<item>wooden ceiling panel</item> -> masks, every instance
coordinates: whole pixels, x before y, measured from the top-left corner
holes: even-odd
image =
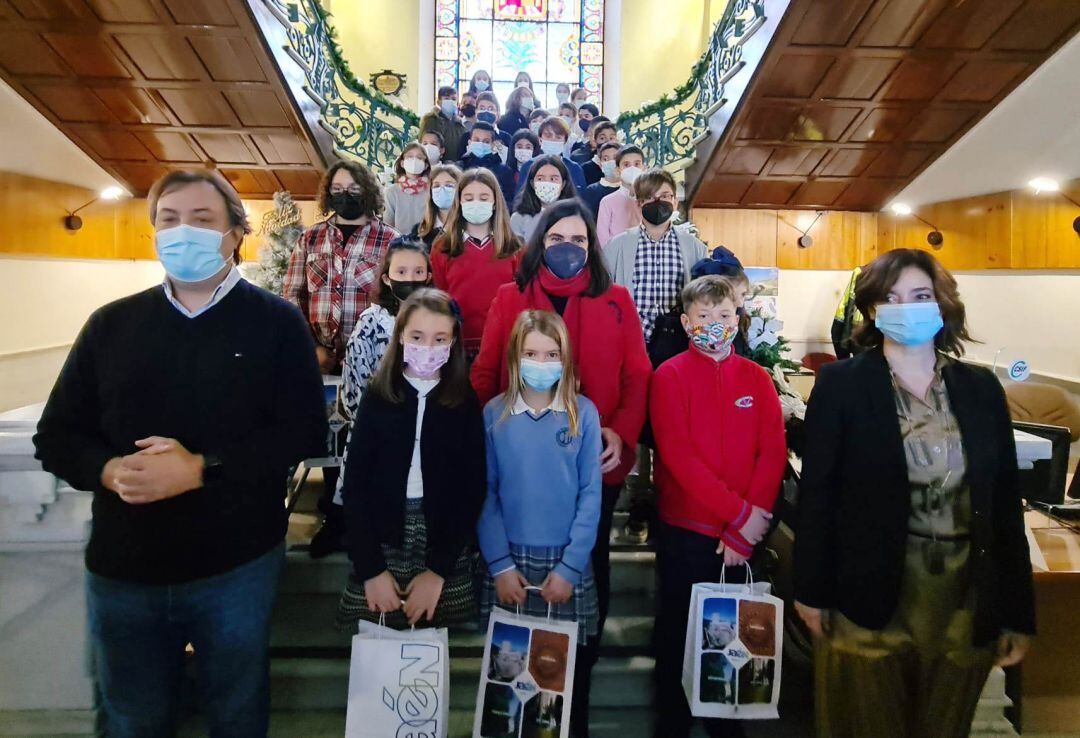
[[[272,127],[288,127],[289,119],[278,98],[271,90],[234,90],[223,93],[244,126]]]
[[[106,22],[119,23],[148,24],[155,24],[160,20],[152,4],[149,0],[86,0],[97,17]]]
[[[228,3],[217,0],[161,0],[176,23],[188,25],[223,26],[237,26],[236,19],[230,10]]]
[[[244,38],[226,38],[209,36],[191,37],[190,42],[213,79],[219,81],[265,81],[266,77],[249,43]]]
[[[766,18],[762,27],[769,37],[760,41],[752,37],[743,47],[749,72],[747,81],[712,121],[711,131],[698,148],[698,160],[686,172],[691,206],[838,208],[878,210],[1036,69],[1052,53],[1080,31],[1080,0],[790,0],[782,19]]]
[[[135,195],[143,195],[155,179],[173,166],[218,166],[233,173],[245,197],[268,197],[287,180],[300,198],[313,195],[324,164],[324,148],[309,136],[311,122],[293,104],[292,95],[276,73],[277,55],[261,42],[260,16],[253,16],[246,0],[0,0],[0,77],[56,124],[63,133]]]
[[[292,132],[282,134],[252,135],[251,139],[261,154],[264,160],[269,164],[303,164],[308,162],[307,154]]]
[[[93,91],[109,110],[123,124],[144,124],[167,125],[171,122],[163,111],[155,102],[150,92],[139,88],[113,87],[96,87]]]
[[[159,162],[166,163],[177,163],[198,162],[202,160],[201,155],[193,147],[185,134],[156,131],[147,131],[134,134]]]
[[[115,122],[115,118],[101,101],[90,89],[72,85],[41,85],[30,87],[30,92],[57,118],[63,122],[79,122],[110,123]]]
[[[964,65],[949,81],[942,90],[940,99],[944,101],[959,101],[988,103],[996,98],[1017,80],[1027,75],[1031,71],[1027,62],[989,61],[971,61]]]
[[[778,64],[786,70],[786,74],[776,75],[769,80],[769,84],[762,88],[761,93],[764,97],[790,97],[809,98],[815,91],[834,62],[834,58],[826,55],[808,55],[786,54],[780,58]]]
[[[920,39],[918,45],[926,48],[979,50],[998,31],[1023,4],[1025,0],[967,0],[963,2],[951,2],[930,24]],[[1012,20],[1017,23],[1028,23],[1033,21],[1025,13]]]
[[[988,47],[996,50],[1044,52],[1063,43],[1070,27],[1080,23],[1080,3],[1075,0],[1030,0],[1024,11],[1026,22],[1006,23],[1002,27],[989,42]]]
[[[296,197],[305,197],[312,198],[316,196],[321,178],[321,173],[306,169],[288,169],[286,170],[273,170],[276,177],[284,188],[288,190]]]
[[[830,0],[811,4],[808,9],[791,41],[793,46],[844,46],[875,0]]]
[[[81,34],[47,33],[42,36],[71,69],[80,77],[126,79],[131,79],[132,75],[113,51],[104,37]]]
[[[163,89],[158,92],[182,124],[189,126],[236,126],[238,122],[231,108],[219,92],[211,90],[197,89]]]
[[[817,91],[817,97],[860,100],[868,100],[872,98],[896,68],[900,61],[893,58],[856,57],[842,60],[833,65],[821,87]]]
[[[115,36],[116,41],[131,59],[145,78],[152,80],[196,80],[204,78],[205,71],[197,56],[184,38],[168,36],[153,36],[146,34],[120,34]]]
[[[11,76],[63,76],[69,73],[59,56],[36,33],[16,31],[0,31],[0,66]]]
[[[798,148],[785,146],[777,149],[769,161],[768,175],[785,177],[798,176],[805,177],[809,176],[828,153],[828,149]]]
[[[256,158],[247,144],[246,137],[238,134],[195,134],[194,137],[199,145],[213,161],[223,164],[257,164]]]

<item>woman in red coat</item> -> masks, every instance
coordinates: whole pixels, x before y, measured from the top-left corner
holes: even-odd
[[[551,205],[540,220],[525,251],[514,282],[500,287],[488,313],[479,354],[472,367],[471,380],[482,404],[508,389],[506,352],[510,331],[519,313],[535,308],[560,313],[568,327],[582,393],[596,405],[600,415],[604,448],[601,460],[603,476],[603,505],[593,562],[599,597],[601,634],[610,599],[609,536],[614,506],[624,480],[634,464],[636,444],[645,419],[651,370],[638,315],[629,291],[613,284],[604,264],[591,212],[579,199],[568,199]]]

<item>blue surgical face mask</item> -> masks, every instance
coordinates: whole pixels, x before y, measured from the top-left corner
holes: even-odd
[[[456,115],[458,108],[457,102],[450,99],[445,99],[440,101],[440,110],[447,118],[452,118]]]
[[[175,227],[156,231],[155,241],[158,257],[168,275],[177,282],[194,283],[204,281],[216,275],[227,265],[220,252],[224,234],[212,229],[205,229],[183,224]]]
[[[497,117],[495,112],[486,110],[477,113],[477,120],[481,122],[485,122],[491,124],[495,124]]]
[[[477,79],[475,82],[475,89],[480,92],[486,91],[489,87],[489,82],[484,79]]]
[[[521,377],[525,384],[537,391],[548,391],[559,382],[562,376],[562,362],[541,362],[529,359],[522,359],[520,366]]]
[[[895,343],[908,346],[917,346],[931,342],[944,325],[938,302],[920,302],[899,304],[887,303],[876,306],[875,324],[881,332]]]
[[[543,154],[548,155],[561,155],[565,148],[565,141],[561,141],[546,139],[540,141]]]
[[[486,142],[472,141],[468,144],[468,152],[479,158],[483,158],[492,154],[493,150],[492,144]]]
[[[461,212],[466,221],[472,224],[477,225],[489,222],[492,217],[494,209],[494,204],[490,201],[470,201],[461,203]]]
[[[587,251],[580,246],[567,242],[561,242],[545,248],[543,256],[545,264],[550,271],[557,277],[561,279],[570,279],[581,272],[587,261]]]
[[[444,185],[433,187],[431,191],[431,196],[434,203],[440,210],[445,210],[449,208],[453,202],[456,191],[456,187],[449,185]]]

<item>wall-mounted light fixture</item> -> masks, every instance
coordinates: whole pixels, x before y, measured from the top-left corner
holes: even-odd
[[[779,219],[801,233],[800,237],[796,241],[798,247],[803,249],[808,248],[813,245],[813,239],[808,233],[823,215],[823,211],[817,211],[814,217],[805,228],[801,226],[805,221],[804,216],[800,216],[798,225],[793,224],[782,218]],[[809,214],[805,215],[808,219]]]
[[[99,195],[86,203],[68,213],[63,222],[66,229],[72,231],[77,231],[82,228],[83,223],[82,219],[77,213],[99,200],[118,200],[127,195],[128,193],[118,186],[111,186],[102,190]]]
[[[942,247],[944,239],[943,235],[937,227],[933,224],[914,213],[910,205],[898,202],[890,205],[890,208],[894,214],[901,217],[912,216],[932,229],[927,235],[927,242],[936,250]]]
[[[1046,192],[1059,194],[1060,196],[1074,205],[1080,208],[1080,203],[1061,190],[1060,185],[1057,181],[1046,177],[1038,177],[1029,181],[1028,186],[1033,190],[1036,195]],[[1080,236],[1080,215],[1073,222],[1073,230]]]

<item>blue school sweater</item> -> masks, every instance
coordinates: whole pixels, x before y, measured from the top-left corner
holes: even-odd
[[[561,559],[553,570],[572,584],[577,584],[588,566],[596,538],[601,506],[601,483],[600,458],[602,447],[598,412],[592,402],[579,395],[579,435],[570,438],[566,412],[549,408],[537,417],[530,410],[504,416],[504,394],[489,401],[484,410],[487,452],[488,490],[478,525],[479,545],[492,577],[515,567],[510,551],[511,544],[530,547],[564,547]]]

